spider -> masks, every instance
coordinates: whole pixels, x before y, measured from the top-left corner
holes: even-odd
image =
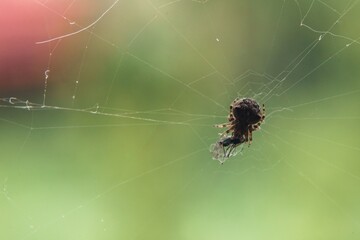
[[[229,123],[215,125],[215,127],[222,128],[228,128],[225,132],[221,134],[221,137],[219,141],[213,145],[211,151],[215,160],[220,160],[221,164],[227,158],[234,155],[235,148],[243,143],[248,142],[250,147],[252,140],[252,132],[258,129],[264,120],[265,118],[265,107],[263,104],[261,110],[258,103],[254,99],[248,98],[236,98],[230,106],[230,112],[228,118]]]

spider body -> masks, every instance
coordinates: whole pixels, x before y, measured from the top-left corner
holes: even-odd
[[[236,98],[230,106],[230,112],[228,116],[228,123],[223,124],[215,125],[215,127],[222,128],[228,128],[225,132],[221,134],[221,138],[213,147],[212,151],[214,159],[218,160],[221,158],[226,158],[230,157],[233,153],[236,147],[240,145],[245,142],[248,142],[250,146],[252,139],[252,132],[258,129],[265,118],[265,109],[264,104],[261,109],[259,105],[254,99],[248,98]]]

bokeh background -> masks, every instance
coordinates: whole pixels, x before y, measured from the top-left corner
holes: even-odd
[[[117,1],[55,0],[3,0],[1,4],[0,71],[0,229],[0,239],[207,239],[315,239],[360,239],[360,197],[359,128],[360,108],[359,27],[360,5],[357,1],[313,0],[300,1],[170,0],[123,0]],[[221,130],[212,126],[226,121],[229,103],[237,97],[251,97],[266,105],[267,118],[260,131],[254,132],[253,143],[222,165],[210,158],[209,146],[218,140]],[[70,36],[41,43],[77,31],[81,32]]]

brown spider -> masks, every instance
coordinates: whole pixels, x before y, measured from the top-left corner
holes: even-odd
[[[245,142],[248,142],[250,146],[252,139],[252,132],[258,129],[265,118],[265,109],[264,104],[261,110],[259,104],[255,100],[248,98],[236,98],[230,106],[230,112],[228,118],[229,123],[215,125],[215,127],[222,128],[228,128],[225,132],[221,134],[221,138],[216,144],[212,145],[212,150],[213,158],[223,163],[224,159],[225,159],[233,155],[235,148]]]

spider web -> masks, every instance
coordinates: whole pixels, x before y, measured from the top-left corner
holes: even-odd
[[[357,67],[360,31],[357,27],[360,10],[359,1],[327,1],[319,0],[297,1],[262,1],[128,0],[88,1],[84,0],[34,1],[4,1],[3,44],[8,49],[1,51],[0,113],[1,143],[1,239],[240,239],[356,239],[360,237],[359,183],[360,179],[359,150],[359,71]],[[242,146],[241,152],[221,165],[210,159],[209,146],[218,140],[220,130],[212,126],[226,121],[229,105],[237,97],[251,97],[266,106],[266,119],[260,130],[254,132],[252,146]]]

